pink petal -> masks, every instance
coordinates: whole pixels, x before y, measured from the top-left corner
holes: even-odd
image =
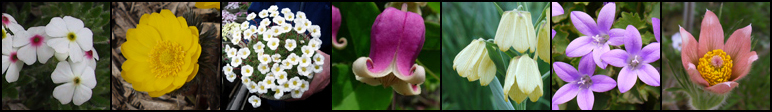
[[[734,32],[727,41],[724,51],[731,57],[737,57],[741,54],[739,53],[744,53],[750,51],[751,37],[750,39],[752,29],[751,24],[747,26],[739,29]]]
[[[415,61],[421,50],[425,40],[425,29],[424,22],[423,18],[419,15],[415,13],[409,12],[400,12],[407,15],[404,19],[404,28],[402,32],[400,37],[399,47],[397,51],[397,70],[402,74],[409,76],[412,74],[411,69],[415,63]]]
[[[714,85],[706,88],[706,90],[716,93],[720,94],[724,94],[730,91],[734,88],[738,86],[738,83],[731,81],[727,81],[729,82],[725,82]]]
[[[371,35],[371,40],[370,57],[373,63],[368,63],[368,69],[372,72],[380,72],[388,67],[392,62],[396,52],[400,39],[394,37],[401,37],[402,35],[404,25],[405,13],[398,10],[390,7],[385,10],[378,16],[373,24]]]
[[[721,24],[720,24],[719,20],[714,13],[708,10],[707,10],[702,22],[701,27],[699,43],[698,54],[704,54],[712,50],[719,49],[723,49],[724,45],[723,35],[724,35]]]
[[[688,64],[693,63],[697,63],[700,57],[697,52],[698,48],[698,44],[696,40],[689,32],[682,28],[680,28],[680,32],[682,41],[682,48],[681,57],[682,57],[681,61],[684,68],[689,68]]]
[[[591,110],[594,104],[594,96],[592,92],[589,88],[582,88],[578,91],[577,98],[577,104],[579,105],[580,109],[585,110]]]
[[[554,63],[553,64],[553,70],[554,70],[556,75],[564,81],[569,82],[573,82],[579,79],[582,76],[580,76],[578,71],[572,66],[566,63],[562,62],[556,62]],[[594,68],[594,65],[593,66]]]
[[[703,78],[702,77],[696,68],[697,67],[693,64],[689,63],[687,68],[686,69],[691,81],[696,83],[705,87],[709,86],[706,80]]]
[[[332,41],[333,45],[337,47],[335,48],[345,48],[347,42],[346,39],[337,40],[337,36],[341,22],[341,16],[340,11],[337,7],[333,6],[332,7],[332,12],[331,16],[332,22],[332,36],[333,40]],[[340,44],[339,42],[340,40]]]
[[[732,75],[729,80],[734,81],[736,81],[743,78],[743,77],[747,75],[750,70],[752,63],[758,59],[758,56],[755,51],[750,51],[752,52],[740,54],[740,56],[739,57],[735,57],[735,59],[733,62]]]

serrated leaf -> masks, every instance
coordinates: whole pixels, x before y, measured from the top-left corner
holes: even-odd
[[[565,50],[567,46],[570,42],[567,38],[568,34],[566,32],[558,30],[556,30],[556,32],[555,36],[552,40],[554,48],[555,48],[554,50],[559,52],[561,53],[565,53]]]
[[[621,19],[620,17],[613,25],[613,28],[620,28],[624,29],[625,28],[629,25],[633,25],[634,26],[639,30],[646,28],[646,21],[641,19],[637,13],[622,12],[620,15],[621,15]]]

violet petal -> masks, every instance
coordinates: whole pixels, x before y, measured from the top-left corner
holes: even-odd
[[[597,26],[594,20],[589,15],[584,12],[578,11],[572,11],[570,18],[573,24],[578,31],[585,35],[589,36],[593,36],[599,34]]]
[[[560,104],[565,103],[573,99],[577,96],[578,92],[580,89],[578,84],[573,83],[569,83],[565,85],[564,85],[557,90],[553,97],[552,102],[554,104]]]
[[[614,21],[616,13],[616,7],[615,3],[608,3],[601,9],[598,15],[597,21],[598,27],[599,32],[608,34],[608,32],[607,32],[611,27]]]
[[[605,92],[610,90],[616,87],[616,81],[610,77],[605,75],[593,75],[591,78],[592,81],[591,90],[595,92]]]
[[[569,44],[566,48],[566,55],[569,57],[578,57],[583,56],[589,53],[593,50],[594,45],[592,43],[593,39],[587,36],[581,36],[569,43]]]
[[[627,52],[623,50],[619,49],[613,49],[615,50],[611,50],[608,52],[604,53],[601,57],[603,61],[613,66],[619,67],[623,67],[628,65],[628,60],[629,56]]]
[[[641,50],[642,44],[641,36],[639,32],[634,26],[630,25],[628,25],[626,31],[627,31],[625,45],[626,50],[631,54],[636,54]]]
[[[579,72],[572,66],[566,63],[562,62],[556,62],[554,63],[553,64],[553,70],[554,70],[556,75],[564,81],[569,82],[574,82],[580,78]]]

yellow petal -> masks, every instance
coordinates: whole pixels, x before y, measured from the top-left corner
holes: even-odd
[[[125,80],[130,83],[140,83],[145,82],[149,79],[154,77],[150,72],[151,68],[148,66],[142,65],[146,62],[134,60],[129,60],[124,62],[123,66],[120,66],[123,70],[121,74],[121,77]]]
[[[503,51],[507,52],[514,42],[515,32],[516,29],[514,28],[515,22],[518,18],[516,17],[516,13],[512,11],[505,11],[502,16],[495,35],[494,43],[498,45],[499,49]]]
[[[515,50],[516,50],[521,53],[523,53],[527,50],[529,50],[534,53],[536,45],[536,37],[533,24],[531,21],[531,16],[530,12],[524,11],[516,11],[515,15],[516,15],[514,30],[514,40],[510,41]]]
[[[477,66],[481,67],[479,68],[477,73],[480,77],[480,84],[483,86],[487,86],[493,79],[496,73],[496,67],[492,61],[489,56],[485,55],[487,54],[487,50],[483,50],[483,54],[484,53],[480,61],[482,62]]]
[[[509,95],[510,91],[512,91],[512,89],[519,89],[515,86],[517,86],[515,82],[516,79],[515,74],[516,73],[515,71],[517,67],[518,57],[511,59],[508,67],[507,68],[507,72],[505,78],[503,91],[505,95]],[[504,98],[507,100],[508,102],[508,98]],[[515,87],[512,86],[514,85]],[[519,93],[519,90],[518,91]]]
[[[538,67],[538,66],[535,61],[526,55],[520,57],[518,64],[516,69],[517,69],[515,74],[516,76],[516,82],[518,86],[519,84],[518,88],[525,94],[531,94],[534,90],[534,88],[542,84],[541,78],[539,74]]]
[[[199,64],[193,64],[195,65],[194,68],[193,73],[190,75],[188,77],[186,81],[186,82],[190,82],[194,77],[195,79],[196,74],[197,75],[199,68]]]
[[[540,98],[543,94],[543,91],[541,87],[542,84],[539,84],[539,85],[535,87],[533,92],[530,94],[528,94],[529,99],[533,102],[535,102],[539,100],[539,96]]]
[[[517,83],[514,83],[512,88],[510,89],[508,93],[504,93],[509,95],[509,99],[510,98],[516,102],[518,104],[519,104],[524,101],[527,96],[527,95],[520,90],[517,86],[518,86]]]
[[[551,46],[550,36],[551,30],[549,30],[548,22],[547,21],[543,21],[540,30],[539,28],[538,40],[536,53],[537,57],[543,60],[544,62],[549,63],[550,63],[551,59],[551,54],[550,49],[551,51],[550,44]]]

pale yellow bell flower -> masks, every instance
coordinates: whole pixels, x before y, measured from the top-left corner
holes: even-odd
[[[551,53],[550,42],[551,44],[550,37],[551,39],[550,34],[551,30],[549,28],[549,22],[543,20],[539,30],[538,37],[537,35],[538,42],[536,46],[537,46],[536,55],[535,57],[537,57],[543,60],[544,62],[549,63],[550,63],[551,59]]]
[[[536,37],[533,24],[531,20],[531,16],[530,12],[524,11],[520,11],[516,9],[513,11],[505,11],[500,21],[495,37],[494,41],[498,46],[500,50],[505,52],[509,50],[510,47],[514,47],[514,49],[521,53],[523,53],[530,48],[530,52],[534,52],[536,47]]]
[[[536,102],[543,94],[542,90],[543,84],[538,70],[538,66],[537,62],[526,55],[525,55],[511,59],[508,67],[503,90],[504,94],[509,96],[509,98],[513,99],[518,104],[525,100],[527,96],[532,102]],[[506,98],[504,99],[507,101],[510,99]]]
[[[469,45],[464,48],[455,58],[453,62],[453,69],[457,71],[459,75],[466,78],[470,81],[475,81],[479,79],[482,86],[486,86],[492,81],[495,76],[496,71],[496,67],[488,55],[488,51],[486,49],[484,40],[481,38],[472,41]]]

